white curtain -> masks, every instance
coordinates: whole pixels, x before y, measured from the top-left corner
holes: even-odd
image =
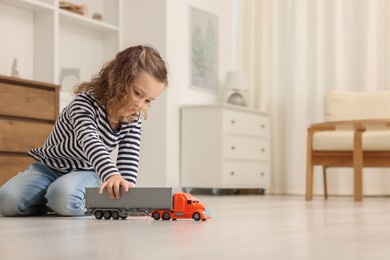
[[[305,190],[306,137],[308,124],[323,121],[323,99],[325,92],[331,89],[340,89],[362,91],[372,91],[382,89],[390,89],[390,54],[389,50],[390,38],[390,1],[386,0],[240,0],[240,37],[239,46],[240,68],[250,74],[252,86],[251,93],[251,106],[271,112],[273,130],[272,145],[272,171],[271,184],[273,193],[304,194]],[[364,194],[390,194],[390,169],[364,169]],[[353,194],[353,181],[352,169],[336,169],[329,171],[328,188],[331,194]],[[316,168],[314,192],[322,195],[322,180],[320,170]]]

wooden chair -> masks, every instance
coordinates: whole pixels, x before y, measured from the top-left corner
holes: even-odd
[[[308,129],[307,144],[307,165],[306,188],[306,200],[312,200],[313,194],[313,174],[314,166],[323,166],[323,172],[324,196],[326,200],[328,195],[327,191],[326,170],[331,167],[353,167],[354,171],[354,201],[361,201],[363,198],[363,188],[362,171],[364,167],[390,167],[390,91],[370,92],[355,92],[331,91],[326,94],[324,106],[325,110],[325,122],[318,123],[310,125]]]

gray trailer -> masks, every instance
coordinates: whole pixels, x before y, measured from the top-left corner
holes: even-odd
[[[93,215],[98,219],[104,218],[108,219],[112,218],[117,219],[121,218],[124,219],[130,216],[145,216],[150,214],[153,209],[173,209],[173,202],[174,188],[134,188],[130,188],[128,192],[121,191],[120,199],[111,199],[108,194],[107,190],[105,189],[102,194],[97,193],[99,188],[86,188],[86,206],[87,210],[86,214]]]

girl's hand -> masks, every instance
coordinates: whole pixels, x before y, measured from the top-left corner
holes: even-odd
[[[129,189],[130,188],[135,187],[135,184],[127,181],[119,174],[115,174],[117,175],[113,175],[107,179],[107,181],[102,184],[99,189],[99,194],[102,194],[104,189],[107,188],[108,193],[111,198],[114,199],[119,199],[120,197],[120,186],[126,193]]]

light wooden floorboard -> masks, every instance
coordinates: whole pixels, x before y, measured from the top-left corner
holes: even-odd
[[[8,218],[0,217],[0,259],[158,259],[306,259],[314,260],[329,259],[390,259],[390,198],[382,197],[365,197],[363,202],[354,202],[352,197],[330,197],[326,202],[320,197],[315,197],[313,201],[306,202],[302,196],[266,196],[251,195],[229,196],[203,196],[198,196],[211,210],[213,219],[203,222],[196,222],[192,220],[164,221],[156,221],[147,217],[134,217],[123,220],[96,220],[93,216],[71,218],[53,216],[18,218]]]

